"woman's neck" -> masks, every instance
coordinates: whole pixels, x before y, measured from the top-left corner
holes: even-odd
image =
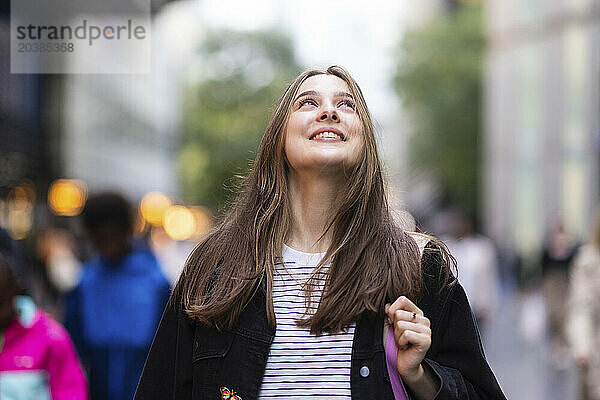
[[[331,231],[318,242],[317,241],[325,229],[332,212],[334,203],[340,186],[340,181],[335,179],[331,176],[317,175],[308,176],[290,173],[288,182],[289,188],[289,193],[292,215],[292,225],[285,244],[297,250],[314,253],[319,252],[325,252],[331,243]]]

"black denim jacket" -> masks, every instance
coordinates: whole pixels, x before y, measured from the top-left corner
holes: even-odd
[[[225,387],[233,391],[243,400],[255,400],[258,396],[275,331],[267,323],[264,291],[258,290],[245,309],[234,329],[221,331],[195,323],[174,305],[167,306],[152,346],[134,400],[216,400],[221,399],[220,387]],[[478,331],[464,291],[460,284],[445,285],[440,294],[440,257],[426,250],[422,260],[425,282],[424,296],[417,304],[431,321],[432,343],[424,361],[438,375],[441,385],[435,399],[481,399],[506,400],[485,358]],[[351,360],[351,391],[353,400],[394,400],[386,365],[383,343],[383,316],[365,312],[356,325]]]

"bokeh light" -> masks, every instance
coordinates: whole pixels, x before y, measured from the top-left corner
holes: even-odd
[[[11,189],[7,198],[7,209],[8,213],[7,224],[8,231],[13,239],[18,240],[25,239],[30,233],[33,223],[33,209],[35,202],[35,189],[32,183],[26,181]]]
[[[48,204],[53,213],[60,216],[74,216],[80,214],[85,204],[87,197],[87,187],[84,181],[72,179],[60,179],[53,182],[50,186],[48,193]]]
[[[180,241],[182,240],[186,240],[194,234],[196,230],[196,220],[193,213],[189,209],[184,206],[176,205],[178,206],[172,206],[167,209],[164,214],[163,225],[165,231],[171,239]]]
[[[162,223],[165,212],[172,204],[171,200],[164,194],[160,192],[150,192],[143,196],[140,205],[140,212],[145,221],[152,225],[157,226]]]

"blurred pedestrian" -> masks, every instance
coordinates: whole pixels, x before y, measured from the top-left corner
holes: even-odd
[[[73,289],[79,281],[81,264],[77,256],[77,251],[74,238],[68,231],[61,229],[50,229],[40,233],[36,242],[36,249],[39,257],[46,267],[49,280],[59,293],[63,294]]]
[[[334,65],[326,70],[307,70],[294,80],[280,99],[263,136],[253,167],[236,202],[219,226],[212,230],[191,253],[164,315],[138,387],[136,399],[214,399],[359,399],[501,399],[505,398],[485,358],[476,326],[462,286],[451,276],[452,259],[443,243],[435,238],[406,231],[398,227],[390,210],[372,123],[363,95],[353,78],[342,68]]]
[[[497,309],[500,290],[498,260],[495,246],[491,239],[474,231],[473,224],[468,218],[461,213],[457,213],[452,220],[451,236],[445,241],[450,251],[455,258],[459,267],[458,279],[464,288],[480,328],[484,332]]]
[[[30,279],[30,275],[27,270],[21,253],[18,248],[17,243],[13,240],[8,231],[1,227],[0,228],[0,252],[7,258],[15,277],[23,287]],[[22,289],[29,291],[30,287],[25,287]]]
[[[593,400],[600,400],[600,346],[600,211],[596,218],[589,240],[578,250],[572,266],[567,316],[566,325],[567,335],[575,361],[580,370],[580,375],[582,379],[582,398]]]
[[[10,257],[0,253],[0,399],[15,400],[51,399],[56,400],[88,400],[87,384],[74,347],[65,329],[36,306],[32,299],[26,295],[16,278],[9,261]]]
[[[113,193],[103,193],[89,197],[82,214],[83,223],[97,252],[96,256],[84,264],[81,278],[76,288],[67,295],[65,303],[66,325],[71,334],[89,375],[91,398],[95,400],[130,400],[133,396],[154,334],[170,292],[168,282],[162,273],[155,256],[146,248],[137,248],[133,245],[131,211],[128,203],[121,195]]]
[[[568,351],[564,327],[564,322],[567,310],[565,301],[568,293],[568,287],[569,269],[576,251],[576,246],[569,236],[561,220],[551,230],[547,241],[543,249],[541,262],[542,270],[542,286],[546,307],[548,330],[551,346],[551,363],[556,367],[561,369],[567,367],[566,359]]]
[[[79,280],[81,271],[81,263],[77,255],[78,251],[75,240],[71,233],[64,229],[52,228],[40,232],[35,239],[35,257],[33,261],[35,265],[34,270],[37,278],[36,291],[36,300],[39,306],[58,320],[64,320],[64,309],[63,305],[64,295],[75,287]]]

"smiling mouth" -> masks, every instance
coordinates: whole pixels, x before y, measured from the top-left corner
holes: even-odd
[[[322,131],[310,137],[309,140],[326,141],[345,141],[345,137],[340,133],[332,131]]]

